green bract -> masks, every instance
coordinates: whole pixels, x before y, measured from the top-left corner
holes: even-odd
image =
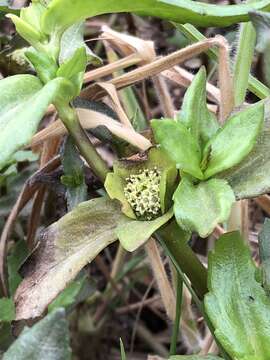
[[[260,102],[234,114],[227,120],[224,126],[220,128],[214,115],[208,110],[206,100],[206,74],[204,68],[199,71],[185,95],[182,109],[175,120],[171,119],[153,120],[151,124],[156,141],[166,153],[170,159],[176,163],[176,167],[180,169],[181,181],[173,197],[174,201],[174,211],[177,222],[187,231],[196,231],[203,237],[208,236],[214,229],[217,224],[227,220],[229,216],[231,207],[235,199],[234,193],[228,182],[220,179],[213,179],[214,176],[239,164],[246,159],[255,146],[258,138],[262,132],[264,121],[264,103]]]
[[[206,237],[211,234],[218,223],[221,223],[227,220],[230,214],[231,207],[235,199],[233,191],[226,181],[219,179],[212,179],[195,185],[188,178],[183,178],[174,194],[174,211],[177,222],[184,230],[191,231],[197,231],[201,237]]]
[[[171,201],[177,175],[177,171],[173,162],[169,160],[160,149],[154,148],[150,148],[149,153],[140,154],[128,159],[117,161],[114,164],[114,172],[108,174],[105,183],[105,187],[108,194],[112,199],[117,199],[122,204],[122,211],[131,221],[118,227],[117,233],[124,248],[130,251],[134,250],[146,241],[151,236],[153,232],[169,220],[173,215],[173,211],[169,210],[172,204]]]

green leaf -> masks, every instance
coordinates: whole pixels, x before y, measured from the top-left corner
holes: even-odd
[[[8,275],[9,289],[12,296],[15,292],[18,286],[22,279],[18,272],[21,265],[26,258],[28,254],[28,251],[26,243],[23,239],[14,245],[10,254],[7,259],[8,269]]]
[[[233,359],[244,360],[253,360],[255,359],[266,360],[270,359],[270,349],[269,345],[270,337],[270,300],[266,295],[261,285],[255,280],[255,276],[257,269],[252,259],[248,248],[238,232],[234,232],[223,235],[217,242],[214,251],[209,258],[208,286],[210,291],[205,298],[205,307],[208,315],[215,329],[215,334],[217,338],[227,352]]]
[[[83,292],[85,294],[84,298],[86,298],[93,294],[96,290],[96,288],[92,283],[91,285],[86,275],[81,275],[78,279],[71,282],[69,286],[61,292],[55,300],[49,305],[48,310],[50,312],[57,308],[62,307],[68,310],[69,308],[74,306],[81,301],[80,296]]]
[[[262,229],[258,236],[259,246],[259,253],[261,262],[262,276],[262,280],[264,288],[268,296],[270,295],[270,219],[266,219]]]
[[[184,124],[190,131],[193,136],[202,147],[203,148],[204,146],[217,131],[219,127],[218,123],[214,115],[209,111],[207,107],[206,96],[206,72],[204,67],[202,67],[195,77],[188,89],[184,97],[183,103],[181,111],[178,116],[180,122],[184,123]]]
[[[1,298],[0,301],[0,322],[10,322],[14,320],[15,316],[15,306],[12,299],[5,298]]]
[[[61,64],[57,72],[57,76],[60,77],[66,78],[66,79],[70,80],[73,85],[74,89],[74,95],[77,96],[79,95],[83,84],[83,78],[84,74],[87,64],[86,50],[85,47],[81,47],[76,50],[71,58],[70,58],[65,62]]]
[[[228,169],[240,163],[250,152],[254,146],[259,134],[262,129],[264,118],[264,104],[260,102],[241,111],[227,120],[223,128],[218,131],[214,137],[208,143],[204,151],[204,157],[210,158],[209,159],[206,170],[204,175],[206,179],[220,172]]]
[[[97,255],[102,250],[117,239],[116,229],[118,225],[125,223],[129,220],[121,213],[120,205],[118,203],[105,198],[98,198],[82,203],[69,213],[45,230],[39,245],[28,259],[22,268],[21,272],[24,278],[17,290],[15,295],[16,305],[16,319],[28,319],[40,316],[46,308],[67,285],[71,281],[74,279],[84,266],[91,262]]]
[[[58,309],[47,316],[36,324],[31,328],[25,328],[19,338],[15,341],[4,355],[2,360],[71,360],[71,351],[69,345],[69,336],[68,323],[65,317],[65,311],[62,309]]]
[[[25,55],[30,62],[31,62],[35,69],[40,80],[45,84],[56,77],[56,75],[58,67],[54,59],[47,54],[44,53],[36,50],[33,48],[29,48],[25,53]]]
[[[39,31],[41,33],[42,33],[41,28],[41,19],[46,10],[46,6],[39,1],[32,1],[30,5],[26,7],[23,7],[20,12],[20,18],[28,24]]]
[[[174,211],[176,219],[180,227],[187,231],[194,231],[198,232],[200,236],[204,238],[211,234],[216,226],[220,223],[227,220],[230,214],[231,207],[235,199],[233,192],[227,182],[219,179],[212,179],[205,182],[201,182],[197,185],[192,184],[187,178],[183,178],[180,183],[173,197],[174,201]]]
[[[120,337],[120,348],[121,356],[121,360],[126,360],[126,355],[124,345],[122,340]]]
[[[19,35],[32,45],[34,46],[38,43],[39,43],[42,37],[41,33],[37,30],[30,24],[29,24],[16,15],[12,14],[9,14],[5,16],[9,18],[10,18],[14,24]]]
[[[0,170],[10,161],[13,154],[22,147],[28,144],[37,129],[39,123],[47,109],[48,105],[52,103],[58,93],[59,87],[61,84],[61,79],[56,79],[48,83],[42,89],[42,84],[36,77],[29,75],[16,75],[0,81],[0,163]]]
[[[7,322],[3,323],[4,322],[0,323],[0,357],[1,357],[3,352],[7,350],[13,342],[14,340],[12,333],[12,328],[11,323]]]
[[[38,160],[39,156],[38,154],[31,152],[33,151],[27,150],[21,150],[19,151],[18,151],[13,155],[12,160],[15,162],[33,162]]]
[[[64,173],[65,174],[61,177],[61,181],[67,188],[66,194],[68,209],[69,211],[79,204],[87,199],[87,187],[85,182],[84,173],[84,164],[80,157],[78,151],[70,137],[68,137],[64,145],[63,151],[61,157]]]
[[[84,22],[80,22],[73,25],[65,31],[61,38],[60,52],[59,59],[59,63],[61,64],[72,58],[77,49],[84,47],[86,49],[87,61],[93,63],[94,65],[98,65],[102,64],[102,60],[96,55],[91,51],[84,41],[84,29],[85,27]]]
[[[148,221],[144,221],[130,220],[123,224],[118,225],[116,232],[120,242],[124,249],[130,252],[134,251],[145,243],[151,236],[154,232],[170,220],[173,216],[173,211],[171,208],[168,212],[154,220]]]
[[[171,160],[175,162],[177,167],[178,168],[190,174],[199,179],[203,179],[203,175],[200,168],[201,156],[199,145],[196,140],[189,131],[184,125],[171,119],[164,119],[160,120],[152,120],[151,125],[153,129],[154,135],[156,141],[167,154]]]
[[[270,0],[261,0],[251,5],[245,5],[247,4],[229,6],[206,4],[201,2],[186,0],[119,0],[115,1],[103,0],[96,1],[95,3],[83,0],[52,0],[48,6],[48,10],[43,18],[42,25],[43,31],[48,34],[52,33],[57,29],[65,29],[77,22],[87,18],[108,13],[129,12],[134,12],[143,15],[160,17],[169,21],[174,21],[180,23],[189,23],[200,26],[217,26],[222,27],[249,20],[248,12],[252,10],[263,10],[268,11],[270,8]]]
[[[81,72],[84,72],[86,67],[87,61],[85,46],[80,48],[78,48],[70,58],[61,64],[57,72],[57,76],[62,77],[64,77],[70,79],[74,76]]]
[[[171,360],[221,360],[221,358],[217,356],[211,355],[202,356],[198,355],[175,355],[177,356],[172,356],[168,359]]]
[[[237,199],[252,198],[270,192],[270,140],[270,128],[269,105],[267,101],[266,112],[266,118],[263,131],[259,136],[254,147],[248,156],[242,160],[243,161],[233,168],[220,174],[219,177],[226,179],[232,188]]]

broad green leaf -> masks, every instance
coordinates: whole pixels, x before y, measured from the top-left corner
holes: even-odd
[[[164,119],[160,120],[152,120],[151,125],[153,129],[154,135],[156,141],[167,154],[171,160],[175,162],[177,167],[178,168],[190,174],[199,179],[203,179],[203,175],[201,169],[200,170],[201,154],[199,144],[186,127],[182,124],[171,119]]]
[[[248,156],[241,161],[238,165],[231,169],[220,174],[219,177],[226,179],[232,188],[237,199],[252,198],[270,192],[270,144],[270,129],[269,104],[266,107],[267,113],[263,131],[258,138],[256,144]]]
[[[173,197],[174,201],[174,211],[176,219],[180,227],[187,231],[197,231],[202,238],[206,237],[211,234],[216,226],[220,223],[227,220],[230,214],[231,206],[235,200],[234,193],[226,181],[216,179],[212,179],[205,182],[201,182],[197,185],[192,184],[187,178],[183,178],[180,183]]]
[[[214,175],[230,168],[240,163],[251,151],[255,144],[264,122],[264,104],[260,102],[237,113],[227,120],[223,128],[219,130],[206,146],[204,153],[204,157],[210,158],[209,159],[206,170],[204,175],[206,179]]]
[[[221,6],[188,0],[119,0],[115,1],[109,0],[99,0],[94,3],[89,1],[81,0],[52,0],[48,6],[48,10],[43,18],[42,27],[43,31],[48,34],[52,33],[57,29],[65,29],[77,22],[87,18],[108,13],[129,12],[135,12],[141,15],[154,16],[180,23],[189,23],[200,26],[218,26],[222,27],[249,20],[248,12],[252,10],[263,10],[268,11],[270,8],[270,0],[261,0],[251,5],[245,5],[247,4],[228,6]]]
[[[141,246],[150,238],[153,233],[170,220],[173,216],[173,211],[171,208],[168,212],[154,220],[148,221],[139,221],[130,219],[125,223],[118,225],[116,232],[120,242],[124,249],[130,252],[134,251]]]
[[[217,131],[219,127],[218,123],[214,115],[209,111],[207,107],[206,96],[206,72],[203,66],[195,77],[188,89],[184,97],[183,103],[181,111],[178,116],[180,122],[184,123],[194,137],[199,143],[203,147]]]
[[[221,358],[217,356],[211,355],[201,356],[203,355],[175,355],[177,356],[172,356],[168,359],[171,360],[221,360]]]
[[[87,187],[85,182],[84,173],[84,164],[80,157],[78,151],[70,137],[69,136],[65,142],[61,156],[64,174],[61,178],[61,182],[65,185],[67,189],[66,194],[67,202],[67,206],[69,211],[71,210],[80,203],[87,200]]]
[[[48,83],[43,88],[41,83],[36,77],[29,75],[16,75],[0,81],[0,125],[0,170],[8,163],[15,152],[22,147],[28,144],[37,129],[39,123],[47,109],[48,105],[53,102],[58,92],[61,83],[61,79],[56,79]]]
[[[60,51],[59,58],[59,63],[61,64],[65,62],[73,56],[77,49],[84,47],[86,49],[87,61],[93,63],[94,65],[98,65],[102,64],[102,60],[91,51],[84,41],[84,22],[80,22],[73,25],[65,31],[61,39]]]
[[[252,259],[248,248],[238,232],[224,234],[217,242],[214,251],[210,256],[209,261],[208,283],[209,291],[205,298],[205,309],[214,327],[216,337],[227,352],[233,359],[242,360],[268,360],[270,357],[270,300],[266,295],[261,285],[255,279],[257,269]]]
[[[4,355],[2,360],[71,360],[71,350],[69,344],[69,336],[68,323],[65,317],[65,311],[60,308],[51,313],[37,323],[31,328],[25,328],[17,340],[15,341]]]
[[[15,306],[12,299],[6,298],[0,298],[0,322],[10,322],[14,320],[15,316]]]
[[[91,262],[97,255],[102,250],[117,239],[116,228],[129,220],[121,213],[120,205],[117,203],[105,198],[98,198],[80,204],[75,209],[47,228],[43,234],[39,245],[24,265],[21,271],[24,279],[19,286],[15,294],[16,304],[16,319],[25,319],[34,318],[40,316],[46,308],[67,285],[71,281],[74,279],[84,266]]]
[[[259,253],[261,262],[262,276],[262,280],[264,288],[268,296],[270,295],[270,219],[266,219],[262,229],[258,236],[259,244]]]

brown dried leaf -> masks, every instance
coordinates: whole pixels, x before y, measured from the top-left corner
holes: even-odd
[[[16,320],[29,319],[38,317],[44,312],[48,305],[67,285],[70,281],[74,279],[81,269],[95,258],[98,253],[111,243],[117,239],[115,229],[117,225],[125,223],[127,218],[123,216],[118,203],[104,198],[99,198],[82,203],[71,212],[45,230],[36,248],[30,257],[22,267],[22,273],[24,279],[18,288],[15,295],[16,313]]]

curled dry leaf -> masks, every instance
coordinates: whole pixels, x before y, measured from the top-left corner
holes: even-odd
[[[24,279],[18,288],[15,295],[16,315],[17,320],[34,318],[40,316],[51,302],[79,272],[82,268],[93,260],[99,252],[117,239],[115,232],[117,225],[125,223],[126,219],[122,214],[118,203],[104,198],[99,198],[82,203],[71,212],[45,230],[35,250],[23,266],[22,271]]]
[[[152,62],[156,56],[154,47],[154,43],[151,41],[146,41],[136,37],[118,32],[115,31],[108,27],[105,24],[102,28],[103,34],[102,32],[101,38],[108,38],[107,41],[126,56],[133,54],[134,52],[138,54],[141,58],[141,64]]]
[[[138,133],[134,130],[129,127],[123,125],[117,121],[108,116],[97,111],[82,108],[78,108],[77,110],[81,125],[86,129],[94,129],[98,127],[105,127],[114,135],[126,141],[134,146],[139,149],[144,151],[151,147],[151,142],[143,136]],[[60,120],[57,120],[46,128],[35,135],[32,139],[31,147],[43,142],[48,139],[66,134],[67,132],[66,128]]]

